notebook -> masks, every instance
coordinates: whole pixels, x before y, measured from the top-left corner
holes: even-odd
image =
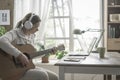
[[[87,50],[88,51],[74,51],[69,53],[69,56],[89,56],[93,49],[97,41],[97,37],[94,37],[91,42]]]

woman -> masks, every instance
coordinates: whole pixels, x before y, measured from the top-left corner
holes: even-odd
[[[35,32],[38,31],[38,27],[39,27],[41,21],[38,15],[31,13],[28,14],[20,21],[18,23],[16,27],[17,27],[16,29],[12,29],[12,30],[8,32],[4,35],[0,37],[0,48],[6,52],[7,53],[15,57],[21,62],[23,66],[27,66],[29,63],[29,61],[27,57],[20,51],[12,45],[12,43],[17,44],[33,44],[34,42],[34,40],[33,40],[35,36],[34,35]],[[58,78],[56,74],[48,70],[47,70],[40,68],[35,68],[33,69],[29,69],[20,80],[58,80]]]

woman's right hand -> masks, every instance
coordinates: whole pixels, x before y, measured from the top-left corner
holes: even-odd
[[[22,66],[25,66],[23,67],[27,66],[29,64],[29,60],[28,59],[24,54],[21,54],[16,58],[21,62]]]

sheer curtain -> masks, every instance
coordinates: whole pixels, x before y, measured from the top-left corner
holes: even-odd
[[[51,0],[15,0],[14,5],[15,6],[14,11],[14,28],[16,26],[17,22],[23,18],[27,13],[32,12],[40,16],[41,20],[42,20],[40,25],[39,30],[36,35],[37,35],[37,38],[36,39],[40,41],[40,39],[43,39],[43,35],[46,27],[47,20],[49,16],[48,15],[49,11],[49,7]]]
[[[40,7],[40,13],[39,13],[42,21],[41,22],[39,29],[39,32],[37,32],[37,36],[38,40],[41,39],[39,40],[43,40],[45,29],[46,31],[46,25],[49,17],[49,13],[51,0],[41,0],[41,7],[40,5],[41,9]]]

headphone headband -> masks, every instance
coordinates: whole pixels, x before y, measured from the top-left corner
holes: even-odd
[[[29,19],[29,21],[31,21],[34,15],[32,12],[31,15]]]

